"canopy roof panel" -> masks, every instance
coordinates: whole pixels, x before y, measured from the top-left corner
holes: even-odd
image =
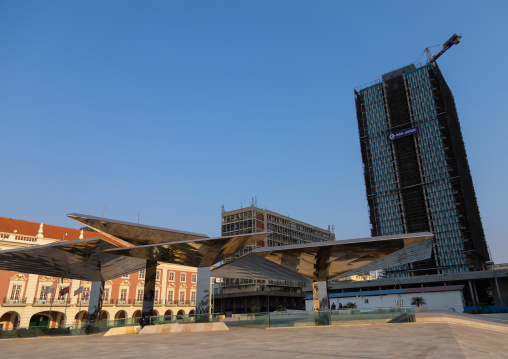
[[[232,236],[198,239],[176,242],[151,244],[127,248],[121,248],[111,249],[106,252],[126,256],[147,259],[196,267],[209,267],[223,260],[227,257],[267,237],[271,232],[261,232],[263,233],[247,234]]]
[[[132,247],[138,245],[186,241],[201,238],[209,238],[204,234],[200,234],[165,228],[146,225],[87,215],[75,213],[66,215],[70,218],[75,220],[96,231],[105,235],[109,238],[111,243],[118,247]]]
[[[90,281],[101,281],[115,278],[144,269],[146,265],[146,261],[142,259],[125,257],[105,252],[106,249],[115,247],[101,238],[92,238],[81,240],[60,242],[44,245],[0,251],[0,269],[18,272]]]
[[[297,273],[308,280],[315,281],[322,281],[331,279],[338,276],[343,277],[358,274],[362,274],[374,270],[426,259],[431,256],[433,234],[428,232],[377,237],[373,237],[336,241],[263,248],[258,248],[248,254],[214,269],[211,275],[219,277],[254,279],[291,280],[279,269],[282,267]],[[273,262],[278,267],[268,266],[265,261]],[[262,259],[252,258],[253,255]]]

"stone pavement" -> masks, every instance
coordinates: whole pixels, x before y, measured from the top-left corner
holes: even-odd
[[[401,324],[304,328],[262,329],[231,327],[229,331],[141,335],[136,334],[107,337],[102,335],[67,337],[46,337],[23,339],[5,339],[0,341],[0,358],[70,358],[74,359],[85,358],[89,359],[102,358],[246,358],[348,358],[353,359],[388,358],[508,358],[508,343],[505,333],[450,324],[427,324],[409,323]]]

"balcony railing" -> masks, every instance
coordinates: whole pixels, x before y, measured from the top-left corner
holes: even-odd
[[[116,301],[115,299],[103,299],[102,305],[105,306],[110,306],[115,305]]]
[[[26,305],[27,298],[23,298],[13,299],[8,297],[4,297],[3,301],[3,305]]]
[[[188,306],[191,305],[195,305],[195,300],[179,300],[178,303],[180,305],[184,305]]]
[[[50,305],[51,303],[51,299],[49,298],[44,299],[38,298],[34,298],[33,304],[38,305]]]
[[[116,302],[117,305],[132,305],[134,302],[134,300],[132,299],[117,299]]]
[[[54,299],[53,301],[53,305],[69,305],[71,301],[70,299]]]

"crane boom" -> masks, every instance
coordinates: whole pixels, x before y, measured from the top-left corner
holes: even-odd
[[[427,64],[431,64],[435,62],[442,54],[448,50],[451,46],[456,45],[460,42],[462,36],[460,35],[455,34],[443,44],[443,47],[441,51],[435,55],[436,56],[431,57],[430,51],[427,47],[425,50],[427,53],[428,60]]]

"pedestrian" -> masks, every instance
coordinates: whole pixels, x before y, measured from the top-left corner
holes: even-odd
[[[342,309],[343,307],[341,303],[339,303],[339,309]]]
[[[147,320],[145,317],[146,316],[142,316],[139,321],[139,322],[141,329],[145,328],[143,327],[146,326],[148,321]]]
[[[336,307],[335,303],[332,303],[331,309],[334,310],[336,309]]]

